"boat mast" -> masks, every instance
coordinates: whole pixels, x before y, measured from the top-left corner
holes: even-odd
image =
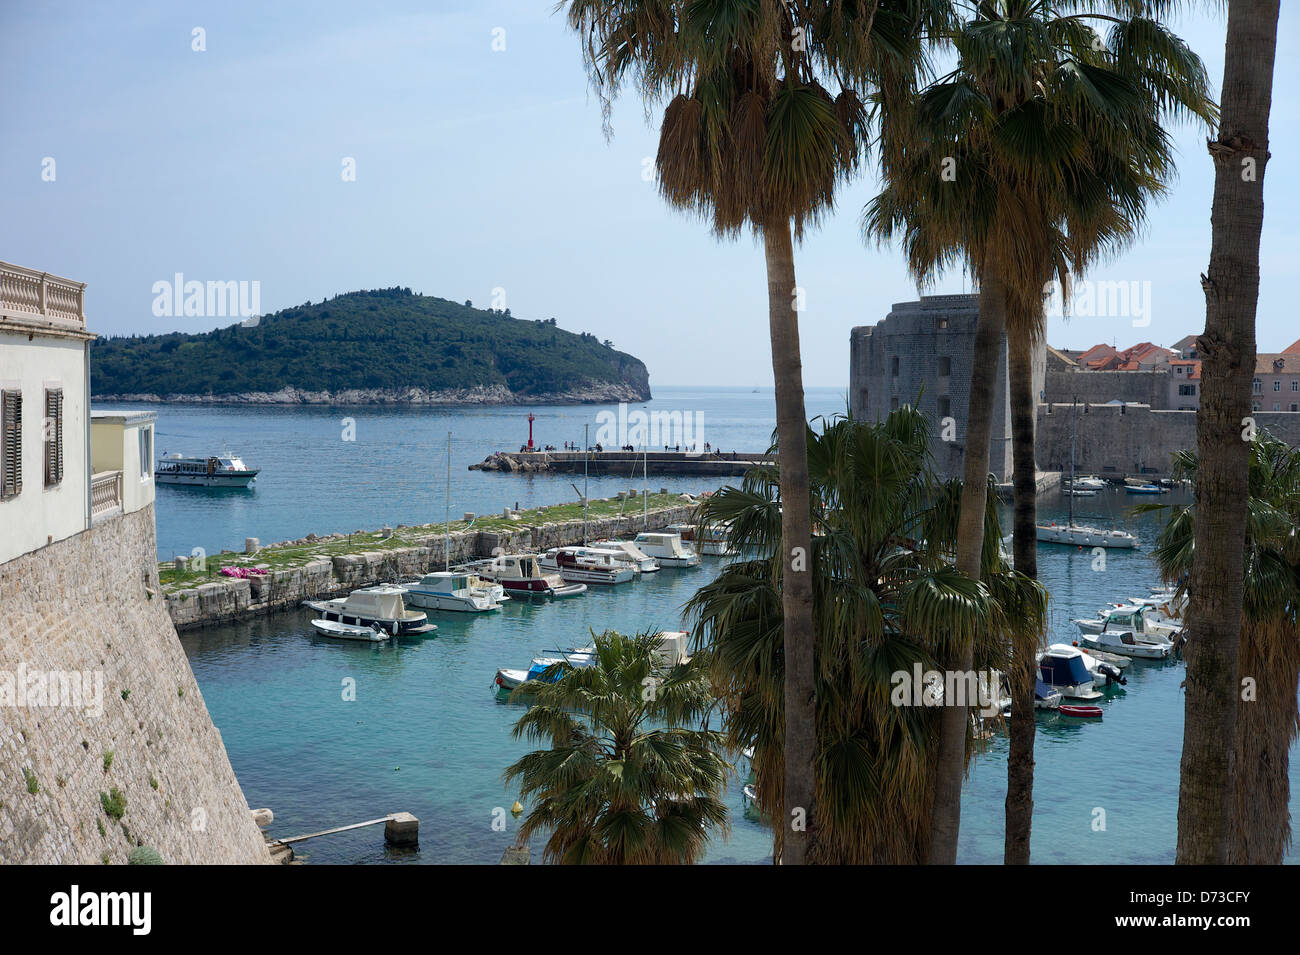
[[[1068,506],[1068,526],[1073,528],[1073,501],[1075,486],[1075,443],[1077,436],[1077,395],[1074,399],[1074,408],[1072,416],[1072,435],[1070,481],[1070,492],[1067,496]]]
[[[451,478],[451,448],[452,432],[448,431],[447,454],[446,479],[445,520],[444,555],[445,570],[450,570],[449,555],[450,533],[450,500]]]
[[[648,453],[645,445],[643,443],[643,530],[648,530]]]
[[[583,537],[584,547],[588,542],[588,502],[589,498],[588,489],[589,484],[588,467],[590,447],[589,442],[589,423],[584,425],[584,479],[583,502],[584,507],[583,514]]]

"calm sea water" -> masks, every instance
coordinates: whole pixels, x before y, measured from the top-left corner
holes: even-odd
[[[503,702],[490,686],[496,668],[523,665],[544,650],[581,643],[592,629],[678,629],[682,605],[718,568],[708,557],[699,569],[662,571],[622,586],[548,604],[513,602],[493,615],[433,614],[437,636],[379,649],[316,639],[303,610],[183,635],[182,642],[250,805],[274,809],[274,835],[298,834],[405,810],[421,818],[421,849],[415,853],[390,853],[376,827],[302,843],[298,855],[314,863],[495,863],[514,838],[516,823],[506,812],[517,796],[502,783],[502,770],[529,748],[510,734],[523,708]],[[224,441],[265,471],[254,491],[241,495],[162,487],[157,498],[160,554],[241,546],[245,535],[268,541],[317,533],[441,519],[444,504],[446,431],[453,430],[452,513],[496,511],[506,504],[534,505],[573,499],[568,477],[500,475],[463,470],[493,450],[517,448],[527,437],[526,409],[406,411],[159,408],[159,450],[207,451]],[[1136,662],[1128,670],[1128,686],[1107,691],[1102,722],[1038,716],[1033,858],[1042,863],[1168,863],[1174,857],[1184,664]],[[1094,570],[1091,553],[1054,545],[1040,546],[1039,573],[1053,597],[1052,639],[1067,642],[1077,633],[1069,619],[1091,614],[1104,603],[1143,593],[1158,577],[1147,553],[1159,526],[1155,517],[1129,518],[1133,498],[1115,492],[1075,502],[1078,519],[1124,526],[1139,534],[1141,550],[1109,553],[1105,570]],[[660,389],[651,407],[703,413],[704,440],[735,450],[765,449],[774,421],[770,389]],[[959,862],[1001,862],[1007,741],[998,735],[975,760],[965,787]],[[770,834],[743,816],[739,778],[726,795],[733,814],[731,833],[712,845],[706,861],[720,863],[770,862]],[[545,442],[575,441],[600,408],[536,408],[535,436]],[[842,410],[842,394],[828,389],[808,393],[809,416]],[[1053,493],[1040,501],[1044,519],[1064,518],[1063,500]],[[593,479],[593,496],[628,488],[635,480]],[[700,490],[715,483],[651,477],[653,485]],[[356,418],[356,443],[340,441],[343,416]],[[342,700],[354,680],[356,701]]]

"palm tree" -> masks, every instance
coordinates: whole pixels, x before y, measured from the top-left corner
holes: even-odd
[[[1259,283],[1259,250],[1263,219],[1263,180],[1268,158],[1268,133],[1279,8],[1278,0],[1229,0],[1221,117],[1217,136],[1207,144],[1215,165],[1210,264],[1202,282],[1207,304],[1205,330],[1196,343],[1202,362],[1202,387],[1197,421],[1198,479],[1195,488],[1197,553],[1190,582],[1184,735],[1180,777],[1177,862],[1185,864],[1222,864],[1228,860],[1232,836],[1235,721],[1238,711],[1244,560],[1247,517],[1249,445],[1243,437],[1250,432],[1251,388],[1256,356],[1255,320]]]
[[[914,273],[926,279],[953,260],[996,262],[1005,312],[1014,460],[1014,552],[1016,569],[1036,578],[1036,481],[1032,349],[1044,334],[1043,285],[1057,274],[1068,297],[1069,275],[1131,238],[1143,223],[1148,197],[1159,194],[1172,170],[1171,146],[1161,124],[1165,116],[1213,117],[1207,78],[1197,56],[1153,19],[1108,17],[1109,37],[1104,39],[1088,22],[1092,15],[1061,12],[1077,4],[1051,4],[1038,0],[985,0],[951,38],[958,57],[957,68],[925,90],[905,134],[924,143],[892,162],[888,187],[867,210],[866,229],[880,237],[903,232]],[[1032,811],[1034,721],[1033,702],[1039,634],[1026,634],[1012,650],[1013,699],[1006,808],[1006,862],[1028,864]],[[956,806],[936,806],[936,826],[952,817],[942,840],[936,839],[937,862],[955,859]],[[971,468],[976,429],[975,400],[984,397],[973,390],[966,465]],[[989,380],[995,357],[976,359],[975,377]],[[959,798],[960,766],[944,765]],[[989,289],[987,278],[981,284],[981,312]]]
[[[519,780],[522,798],[537,800],[518,830],[521,843],[542,830],[549,833],[544,852],[545,861],[569,864],[674,864],[695,862],[705,850],[710,829],[726,829],[728,812],[719,798],[730,767],[722,754],[722,734],[697,726],[713,702],[706,670],[690,661],[664,672],[657,664],[661,638],[651,632],[629,637],[610,631],[595,637],[595,660],[592,666],[576,668],[565,662],[555,664],[536,679],[521,684],[512,694],[533,701],[513,729],[514,736],[547,745],[515,761],[504,773],[508,781]]]
[[[878,87],[887,100],[910,88],[920,59],[921,33],[947,16],[948,4],[934,0],[872,0],[868,2],[775,0],[569,0],[569,22],[582,38],[589,74],[608,111],[623,82],[632,79],[648,104],[666,101],[656,162],[661,192],[672,205],[706,217],[717,236],[733,237],[748,228],[763,239],[768,279],[769,326],[779,443],[783,559],[780,592],[787,655],[784,734],[787,751],[782,817],[788,827],[780,862],[803,863],[817,825],[812,783],[815,721],[812,584],[808,570],[811,538],[804,410],[793,244],[832,207],[835,187],[855,172],[867,144],[867,114],[856,88]],[[840,86],[834,96],[823,83]]]
[[[1300,675],[1300,451],[1262,431],[1249,446],[1249,490],[1243,568],[1243,620],[1239,637],[1241,673],[1253,682],[1238,704],[1233,746],[1236,771],[1229,796],[1232,808],[1227,857],[1229,864],[1280,864],[1291,841],[1289,801],[1289,749],[1298,732],[1297,692]],[[1197,506],[1174,508],[1156,503],[1138,509],[1169,511],[1153,553],[1167,582],[1185,586],[1196,570]],[[1193,451],[1183,451],[1174,456],[1175,475],[1199,480],[1199,456]]]
[[[1000,534],[994,490],[984,481],[986,554],[984,572],[971,579],[953,569],[961,482],[937,483],[930,472],[930,421],[907,405],[874,424],[837,417],[809,436],[809,467],[814,534],[811,557],[818,662],[815,797],[821,815],[811,862],[916,864],[928,858],[929,810],[942,711],[966,706],[916,706],[894,696],[901,683],[914,685],[912,673],[936,670],[956,639],[968,640],[979,668],[1002,667],[1002,651],[1015,626],[1036,627],[1046,609],[1042,588],[1007,567],[997,546]],[[702,504],[698,518],[704,526],[722,529],[744,557],[730,563],[687,604],[724,711],[723,727],[730,747],[751,748],[760,811],[770,816],[782,807],[785,774],[781,729],[785,688],[780,593],[781,503],[776,474],[766,467],[749,471],[740,487],[725,488]],[[778,856],[784,827],[773,829]]]

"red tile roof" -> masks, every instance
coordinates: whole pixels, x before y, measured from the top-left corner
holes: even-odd
[[[1300,354],[1300,338],[1294,343],[1283,350],[1283,354]]]

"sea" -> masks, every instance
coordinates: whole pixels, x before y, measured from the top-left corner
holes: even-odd
[[[706,558],[698,569],[665,569],[627,584],[549,603],[510,602],[497,614],[434,613],[435,637],[376,648],[321,639],[312,632],[309,612],[296,610],[181,634],[182,644],[250,807],[273,809],[272,835],[288,837],[406,810],[421,819],[419,850],[386,849],[380,826],[354,830],[299,843],[295,855],[306,863],[496,863],[516,839],[517,819],[509,811],[519,794],[503,781],[503,770],[530,748],[511,734],[524,709],[495,693],[492,680],[499,667],[522,667],[544,651],[587,643],[592,632],[684,628],[682,605],[719,570],[719,558]],[[262,471],[250,491],[158,486],[156,504],[159,558],[242,549],[247,536],[273,541],[454,518],[578,500],[584,476],[469,471],[468,465],[527,443],[530,412],[535,443],[561,445],[594,437],[620,410],[614,405],[449,408],[445,409],[132,405],[157,412],[157,451],[200,455],[228,449]],[[1131,664],[1126,686],[1107,689],[1101,721],[1038,715],[1032,857],[1039,864],[1171,864],[1175,850],[1185,664],[1175,660]],[[1102,568],[1088,551],[1061,545],[1039,545],[1039,573],[1052,598],[1051,639],[1068,643],[1078,634],[1071,620],[1128,597],[1144,595],[1159,579],[1150,555],[1160,517],[1130,513],[1136,499],[1114,490],[1075,500],[1076,520],[1132,530],[1141,542],[1135,551],[1109,551]],[[623,410],[692,413],[692,439],[726,451],[764,451],[770,446],[775,420],[772,388],[656,388],[654,399]],[[974,759],[964,786],[958,862],[988,864],[1002,861],[1007,738],[996,732]],[[771,862],[771,833],[745,809],[740,769],[724,796],[731,814],[729,831],[713,838],[704,861],[721,865]],[[809,418],[845,413],[843,389],[810,388],[805,395]],[[640,473],[589,478],[591,498],[642,488]],[[715,489],[721,480],[650,475],[650,489],[694,492]],[[1040,498],[1040,519],[1065,520],[1066,500],[1055,490]],[[1160,500],[1185,503],[1188,491],[1173,491]],[[1292,752],[1292,790],[1300,778]]]

